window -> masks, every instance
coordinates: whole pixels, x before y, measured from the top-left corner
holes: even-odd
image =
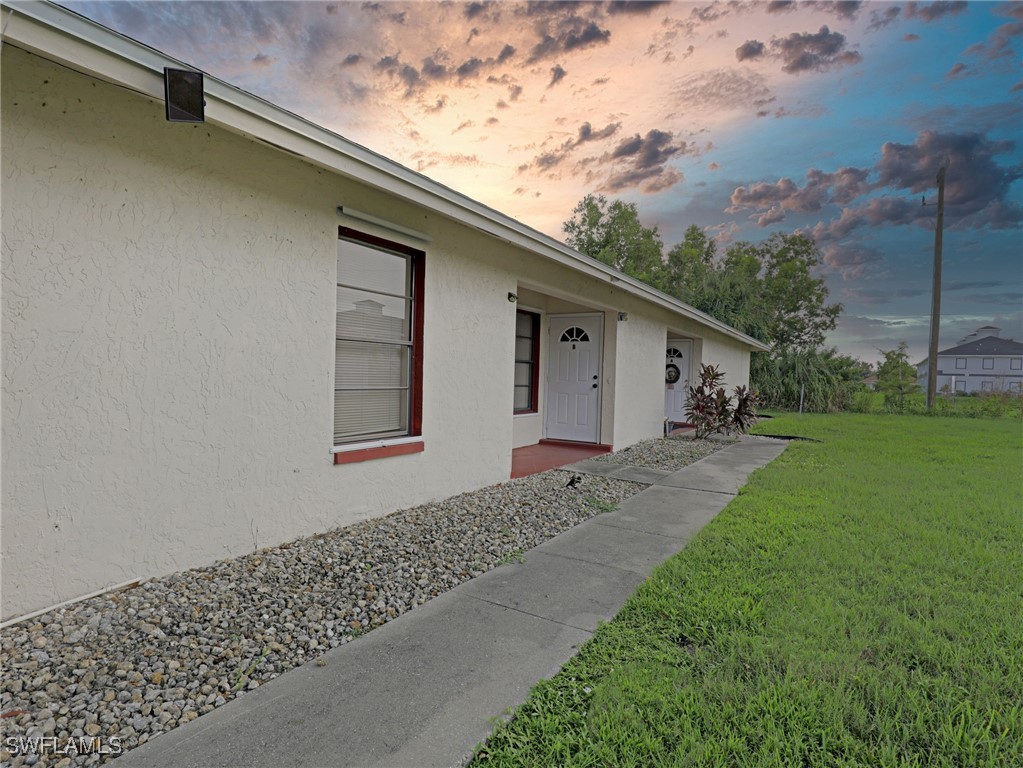
[[[538,396],[540,373],[538,362],[540,358],[540,316],[532,312],[517,311],[515,317],[515,413],[536,413],[538,409]]]
[[[981,392],[993,392],[993,382],[989,381],[982,381],[981,384]]]
[[[992,370],[994,367],[994,362],[993,358],[983,358],[982,367],[985,370]]]
[[[538,409],[538,382],[539,336],[540,316],[534,313],[518,310],[516,316],[514,395],[514,413],[536,413]]]
[[[966,358],[956,358],[955,364],[955,368],[961,370],[967,368],[967,362]]]
[[[574,326],[565,330],[560,337],[560,342],[589,342],[589,337],[585,330]]]
[[[1010,370],[1023,370],[1023,358],[1011,358],[1010,363]]]
[[[1009,392],[1017,394],[1023,394],[1023,382],[1015,381],[1017,382],[1010,382],[1009,387]]]
[[[424,254],[411,248],[341,227],[337,260],[334,431],[334,445],[384,438],[421,435],[423,314],[422,302]]]
[[[966,393],[966,381],[963,379],[957,379],[955,382],[955,392],[961,392]]]

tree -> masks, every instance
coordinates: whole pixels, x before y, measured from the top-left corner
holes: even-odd
[[[770,342],[770,308],[764,297],[764,285],[760,275],[762,267],[756,246],[748,243],[738,243],[727,250],[722,262],[714,267],[705,277],[703,287],[693,290],[694,297],[699,300],[695,307],[746,334],[763,341]]]
[[[767,393],[767,401],[779,405],[799,405],[792,397],[810,384],[812,397],[806,407],[812,410],[830,410],[844,405],[851,397],[858,361],[822,347],[827,333],[834,328],[843,305],[827,302],[828,292],[824,279],[815,275],[823,259],[814,240],[803,234],[775,233],[761,243],[737,242],[720,257],[714,240],[695,224],[686,229],[682,242],[670,249],[665,259],[658,229],[642,227],[635,205],[588,194],[577,206],[563,228],[571,246],[653,286],[752,337],[773,345],[771,353],[752,353],[750,378],[754,387]]]
[[[716,261],[714,245],[699,228],[690,226],[682,243],[669,252],[662,288],[672,295],[749,335],[772,344],[779,350],[811,350],[822,346],[827,332],[835,327],[842,304],[827,304],[828,290],[823,278],[813,276],[821,261],[820,252],[813,239],[801,234],[775,233],[759,245],[741,241],[730,247],[720,261]]]
[[[566,242],[575,249],[651,285],[660,283],[663,270],[663,243],[656,227],[648,228],[641,224],[636,205],[619,200],[609,201],[602,195],[588,195],[573,209],[572,218],[564,223],[563,230],[567,234]]]
[[[767,331],[771,341],[781,348],[814,349],[824,344],[826,332],[834,329],[842,304],[826,304],[828,290],[823,279],[813,276],[812,272],[822,261],[819,249],[813,239],[803,234],[786,235],[776,232],[757,248],[763,271],[763,299],[768,308],[769,314]]]
[[[823,345],[826,333],[834,328],[843,305],[827,303],[828,291],[824,279],[813,275],[823,260],[814,239],[800,233],[775,233],[759,245],[740,241],[729,248],[722,259],[717,258],[716,243],[694,224],[686,230],[683,241],[669,250],[666,260],[663,255],[663,243],[656,227],[650,228],[642,226],[636,205],[598,195],[586,195],[573,210],[571,218],[563,224],[567,243],[581,252],[656,287],[743,332],[780,349],[813,350]]]
[[[903,409],[906,404],[906,398],[918,391],[915,368],[909,363],[907,350],[908,346],[903,340],[895,350],[880,350],[885,358],[878,365],[878,375],[877,390],[884,393],[886,406],[899,410]]]
[[[690,225],[685,232],[683,241],[672,248],[668,253],[659,288],[665,292],[695,307],[704,300],[703,292],[704,287],[713,268],[713,264],[716,253],[716,243],[712,240],[696,225]]]

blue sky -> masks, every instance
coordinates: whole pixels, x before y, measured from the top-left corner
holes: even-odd
[[[951,346],[977,326],[994,323],[1019,340],[1023,332],[1023,3],[961,2],[610,2],[556,3],[67,2],[66,6],[343,135],[556,237],[575,204],[590,191],[634,202],[646,226],[657,226],[669,248],[691,223],[705,228],[724,248],[739,240],[759,241],[775,231],[812,233],[825,255],[821,273],[845,312],[828,343],[868,361],[905,340],[915,361],[924,357],[927,345],[935,207],[921,207],[921,197],[936,201],[935,176],[942,163],[949,161],[944,247],[941,345]]]

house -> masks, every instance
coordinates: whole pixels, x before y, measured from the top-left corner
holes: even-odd
[[[970,394],[1004,392],[1018,395],[1023,393],[1023,342],[1001,338],[1001,328],[986,324],[970,334],[955,346],[938,352],[936,389],[937,393],[966,393]],[[928,358],[917,364],[918,384],[926,389],[928,373]]]
[[[750,353],[765,345],[499,212],[213,77],[204,79],[205,122],[170,122],[165,107],[165,68],[188,68],[162,54],[53,4],[12,2],[2,8],[3,532],[2,617],[16,616],[136,579],[186,569],[509,479],[513,449],[547,439],[620,447],[662,434],[665,417],[680,420],[685,382],[703,361],[719,364],[731,385],[748,384]],[[668,364],[679,369],[678,381],[665,382]]]

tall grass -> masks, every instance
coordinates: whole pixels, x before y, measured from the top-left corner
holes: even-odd
[[[476,764],[596,766],[1021,766],[1023,761],[1023,519],[1020,509],[1023,436],[1017,421],[974,421],[840,414],[773,418],[769,431],[819,438],[823,443],[793,442],[779,460],[755,474],[744,490],[683,552],[666,562],[555,678],[540,683],[509,725],[501,726],[477,755]]]
[[[765,407],[795,410],[801,408],[809,412],[831,412],[849,408],[856,392],[862,389],[863,370],[858,360],[839,354],[835,348],[808,350],[778,350],[770,354],[757,353],[752,360],[751,381]]]
[[[1006,392],[985,393],[976,395],[957,395],[939,394],[935,401],[935,408],[929,412],[926,407],[926,397],[922,392],[905,397],[901,407],[889,401],[884,394],[863,389],[854,394],[847,409],[853,412],[879,414],[887,413],[970,418],[1004,418],[1023,419],[1023,396]]]

